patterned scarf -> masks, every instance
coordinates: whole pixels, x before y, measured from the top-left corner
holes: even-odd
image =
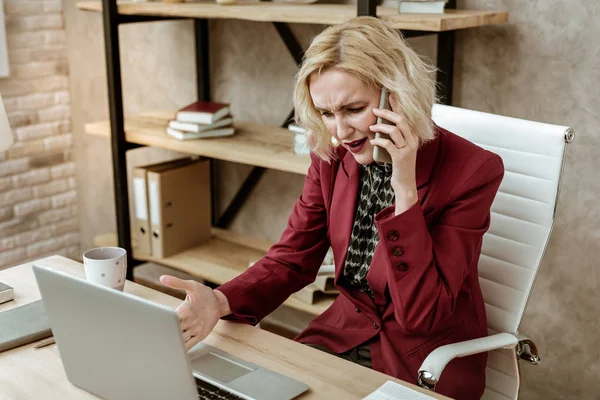
[[[394,194],[390,181],[392,173],[392,164],[377,165],[375,162],[365,166],[361,166],[361,182],[359,190],[358,205],[355,216],[349,247],[344,266],[343,275],[349,285],[372,296],[371,289],[366,278],[376,246],[379,240],[377,228],[374,222],[374,218],[381,210],[394,204]]]

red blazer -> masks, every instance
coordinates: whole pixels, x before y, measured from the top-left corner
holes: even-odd
[[[292,294],[313,281],[329,247],[333,249],[336,266],[336,285],[341,293],[330,308],[316,318],[295,340],[321,345],[337,353],[346,351],[370,339],[373,369],[415,384],[420,364],[432,350],[445,344],[481,337],[487,334],[485,307],[478,280],[477,266],[484,234],[489,226],[491,205],[502,179],[504,170],[501,158],[441,128],[436,128],[436,137],[418,150],[416,172],[419,203],[396,217],[393,206],[383,210],[375,218],[379,239],[367,277],[373,292],[374,300],[366,294],[339,284],[353,224],[360,180],[360,168],[352,155],[342,148],[337,149],[338,158],[330,164],[313,155],[302,194],[296,203],[280,241],[271,248],[266,256],[242,274],[219,288],[228,298],[233,314],[224,318],[255,324],[279,306]],[[454,360],[448,364],[437,387],[438,392],[459,399],[479,399],[484,391],[486,354]]]

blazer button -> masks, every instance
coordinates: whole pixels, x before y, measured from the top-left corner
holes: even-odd
[[[389,240],[394,241],[398,239],[399,235],[397,231],[396,230],[392,230],[390,231],[389,231],[387,236]]]
[[[404,254],[404,248],[401,246],[395,246],[392,251],[393,255],[396,256],[400,256]]]
[[[375,322],[373,322],[373,325],[374,329],[379,329],[379,327],[377,323]]]
[[[359,313],[362,311],[357,307],[355,307],[355,312]]]
[[[406,271],[408,267],[406,263],[402,262],[399,262],[396,267],[398,271]]]

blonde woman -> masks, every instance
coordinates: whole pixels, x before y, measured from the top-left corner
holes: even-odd
[[[430,111],[435,100],[434,71],[421,60],[397,32],[376,18],[362,17],[326,29],[312,41],[296,79],[294,95],[297,122],[309,130],[313,154],[302,195],[296,203],[282,237],[262,260],[233,280],[214,290],[195,282],[162,276],[163,284],[188,291],[188,299],[177,309],[182,321],[183,337],[189,349],[209,334],[219,318],[255,324],[283,303],[287,297],[313,281],[330,245],[336,264],[336,286],[342,292],[330,308],[318,317],[295,339],[414,384],[420,364],[433,349],[445,344],[484,336],[487,332],[485,310],[476,270],[483,236],[489,226],[490,208],[505,171],[500,158],[433,124]],[[483,394],[486,355],[477,355],[451,361],[436,389],[456,399],[476,399]],[[381,146],[391,154],[392,164],[379,165],[373,162],[373,146]],[[388,89],[392,111],[377,109],[382,88]],[[390,120],[394,125],[376,124],[377,116]],[[375,139],[375,131],[389,134],[391,139]]]

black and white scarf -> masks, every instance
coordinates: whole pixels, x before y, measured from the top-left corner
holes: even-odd
[[[379,240],[377,228],[374,222],[375,216],[382,210],[394,204],[394,194],[391,184],[392,164],[377,165],[375,162],[365,166],[361,166],[361,180],[358,198],[358,203],[351,235],[350,243],[345,262],[343,276],[349,285],[371,295],[371,290],[366,278],[376,246]]]

